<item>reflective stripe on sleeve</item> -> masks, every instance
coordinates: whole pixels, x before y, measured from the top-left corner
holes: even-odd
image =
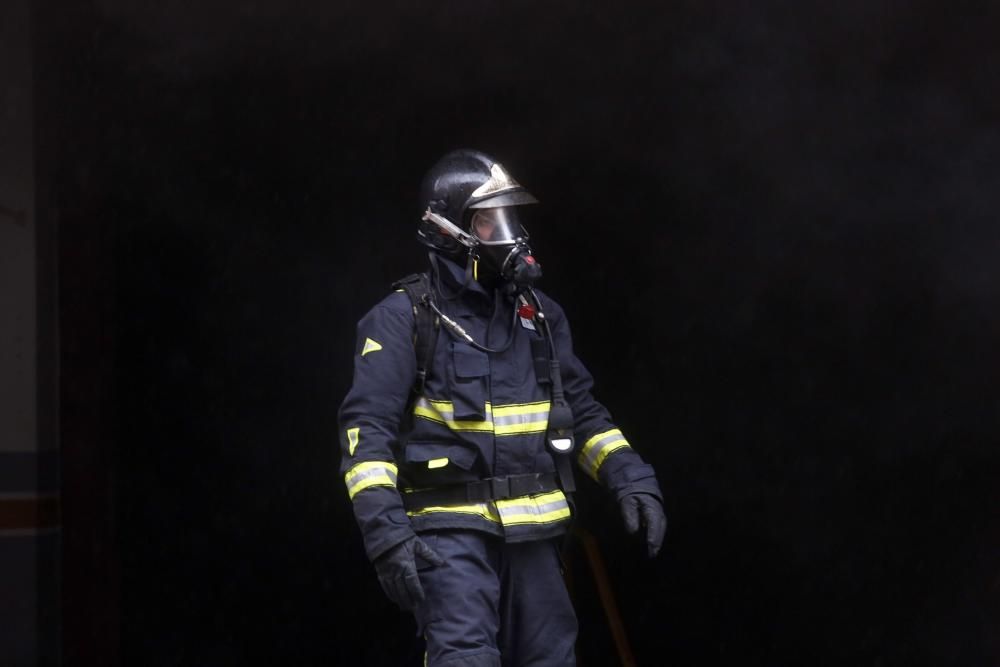
[[[374,486],[390,486],[395,487],[397,476],[397,466],[391,463],[379,461],[366,461],[353,466],[345,475],[345,482],[350,498],[353,499],[356,494],[365,489]]]
[[[616,428],[596,434],[588,439],[581,450],[578,461],[580,465],[593,479],[598,480],[598,474],[600,467],[609,454],[623,447],[629,447],[629,444],[622,434],[620,430]]]
[[[441,401],[420,397],[415,404],[413,412],[414,416],[419,417],[445,425],[453,431],[493,432],[497,436],[518,435],[544,432],[547,428],[550,405],[549,401],[499,406],[494,407],[488,401],[484,406],[485,420],[454,420],[454,404],[449,401]]]

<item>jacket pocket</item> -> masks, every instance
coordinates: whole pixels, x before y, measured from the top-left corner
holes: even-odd
[[[454,419],[459,420],[485,420],[485,408],[489,370],[489,359],[487,354],[462,343],[452,342],[452,353],[453,371],[450,384],[451,399],[454,407]]]
[[[450,467],[466,471],[471,470],[475,463],[477,454],[474,450],[458,445],[439,443],[430,443],[411,442],[406,445],[404,456],[406,463],[415,467],[422,467],[427,470],[435,470]]]

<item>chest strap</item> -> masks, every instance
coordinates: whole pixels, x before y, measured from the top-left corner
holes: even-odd
[[[403,489],[401,495],[405,509],[411,511],[433,506],[461,505],[513,498],[552,491],[559,489],[556,473],[530,473],[489,478],[470,483],[450,485],[428,489],[410,490]]]

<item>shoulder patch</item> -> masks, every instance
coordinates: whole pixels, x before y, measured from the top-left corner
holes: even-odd
[[[368,353],[378,351],[383,349],[382,345],[376,341],[370,338],[366,338],[361,355],[364,356]]]

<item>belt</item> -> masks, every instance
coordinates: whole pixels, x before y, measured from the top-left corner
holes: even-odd
[[[459,484],[409,491],[404,490],[401,496],[406,510],[416,510],[431,506],[477,503],[518,497],[557,490],[559,486],[556,473],[530,473],[489,478],[464,484]]]

